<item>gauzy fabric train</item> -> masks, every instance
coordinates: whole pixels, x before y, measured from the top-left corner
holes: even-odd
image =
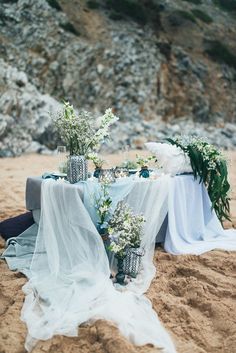
[[[129,204],[135,214],[143,214],[145,218],[144,230],[141,243],[141,247],[143,247],[145,251],[144,256],[142,259],[142,270],[135,280],[135,281],[130,282],[126,288],[132,289],[136,293],[145,293],[148,289],[156,271],[156,269],[153,263],[156,235],[157,235],[168,211],[168,200],[169,186],[171,178],[167,174],[155,180],[140,178],[133,180],[129,178],[124,178],[124,180],[119,180],[109,186],[109,193],[112,199],[112,212],[114,212],[116,206],[119,201],[123,200]],[[94,224],[98,221],[94,204],[93,194],[95,194],[97,198],[101,189],[101,184],[87,181],[83,186],[84,204]],[[113,268],[113,263],[110,263],[110,267]]]
[[[110,271],[107,257],[102,241],[83,204],[76,187],[65,185],[49,180],[44,180],[42,187],[42,208],[39,228],[34,255],[31,263],[30,279],[24,287],[24,291],[26,295],[22,310],[22,319],[27,324],[28,334],[26,341],[26,349],[31,350],[37,340],[46,340],[57,334],[72,336],[77,336],[78,326],[82,323],[100,318],[112,321],[118,326],[122,334],[135,344],[140,345],[151,343],[158,347],[162,347],[166,353],[174,353],[175,349],[169,335],[162,326],[148,299],[129,290],[120,292],[115,289],[110,279]]]

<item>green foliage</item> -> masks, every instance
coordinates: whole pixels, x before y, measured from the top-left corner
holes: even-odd
[[[186,11],[180,10],[176,10],[174,13],[174,14],[179,16],[183,18],[184,19],[188,20],[194,23],[196,23],[196,21],[195,16],[191,13]]]
[[[136,155],[136,164],[140,166],[141,167],[148,167],[148,166],[150,162],[156,160],[156,156],[149,156],[145,158],[138,155]]]
[[[227,11],[231,12],[231,11],[235,12],[236,10],[236,0],[213,0],[214,4],[218,6],[220,8]]]
[[[111,11],[109,15],[110,19],[111,19],[115,21],[119,21],[124,19],[123,15],[120,13],[114,12],[116,11]]]
[[[17,0],[3,0],[0,2],[4,3],[8,3],[11,4],[16,3],[19,1]]]
[[[106,3],[108,8],[120,14],[121,15],[127,16],[131,18],[135,21],[141,24],[145,24],[147,22],[147,18],[145,8],[142,3],[139,2],[134,0],[107,0]]]
[[[104,161],[103,159],[99,157],[97,153],[91,153],[88,155],[88,159],[92,161],[95,167],[96,168],[97,168],[101,169],[104,163],[105,163],[105,159]]]
[[[194,9],[191,11],[195,17],[208,24],[213,22],[213,19],[206,13],[201,10],[197,9]]]
[[[167,141],[174,145],[179,147],[189,156],[193,172],[195,179],[200,178],[200,182],[202,182],[206,185],[208,192],[210,198],[212,203],[212,208],[214,208],[217,215],[222,224],[225,219],[230,220],[230,210],[228,193],[230,189],[230,185],[228,181],[228,173],[226,161],[222,156],[220,152],[213,146],[205,142],[201,141],[196,143],[182,144],[178,139],[174,139],[168,138]]]
[[[160,12],[164,10],[165,6],[156,0],[101,0],[101,6],[105,6],[106,10],[108,10],[108,14],[110,18],[116,21],[125,20],[131,20],[141,25],[145,25],[148,24],[153,26],[155,30],[160,29],[161,23]]]
[[[236,69],[236,55],[233,54],[224,44],[217,40],[213,40],[215,41],[211,41],[207,42],[208,47],[205,51],[212,59],[219,62],[224,63]]]
[[[197,5],[201,5],[202,4],[202,0],[183,0],[183,1]]]
[[[137,169],[138,166],[136,162],[131,160],[127,160],[125,161],[121,164],[122,169],[123,168],[130,169]]]
[[[49,5],[53,8],[59,11],[62,11],[62,9],[60,5],[57,0],[46,0]]]
[[[100,186],[100,191],[99,195],[94,194],[94,198],[96,211],[98,218],[98,223],[102,228],[106,228],[108,225],[108,221],[111,217],[111,213],[112,199],[109,192],[109,185],[107,184],[101,183]]]
[[[88,8],[93,9],[98,9],[100,6],[99,2],[95,0],[88,0],[87,3]]]
[[[67,31],[77,36],[81,35],[80,34],[78,30],[74,27],[74,25],[69,22],[65,22],[67,23],[61,23],[60,26],[62,28],[66,31]]]

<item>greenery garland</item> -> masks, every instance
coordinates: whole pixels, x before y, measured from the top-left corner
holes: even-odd
[[[189,156],[191,165],[195,179],[198,177],[200,178],[200,183],[202,182],[206,185],[210,199],[211,199],[212,205],[221,223],[225,220],[231,221],[230,216],[230,208],[229,203],[230,199],[228,196],[230,188],[228,177],[227,163],[225,158],[222,153],[218,149],[201,138],[193,137],[188,138],[168,138],[167,141],[173,145],[179,147]]]

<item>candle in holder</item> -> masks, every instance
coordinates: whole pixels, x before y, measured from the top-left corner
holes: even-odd
[[[99,182],[108,184],[111,183],[115,182],[115,174],[114,169],[101,169],[99,177]]]
[[[118,178],[122,178],[127,177],[129,176],[129,172],[127,168],[119,167],[118,166],[115,170],[115,177]]]

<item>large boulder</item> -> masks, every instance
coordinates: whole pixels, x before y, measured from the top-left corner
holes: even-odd
[[[29,82],[26,74],[9,65],[1,59],[0,62],[0,88],[1,92],[0,103],[0,156],[3,157],[19,155],[28,150],[26,149],[32,150],[32,142],[37,140],[38,142],[47,129],[52,130],[52,121],[51,114],[55,114],[56,111],[60,109],[60,104],[53,98],[46,94],[41,94],[37,88]],[[43,141],[43,143],[47,143],[47,141]]]

